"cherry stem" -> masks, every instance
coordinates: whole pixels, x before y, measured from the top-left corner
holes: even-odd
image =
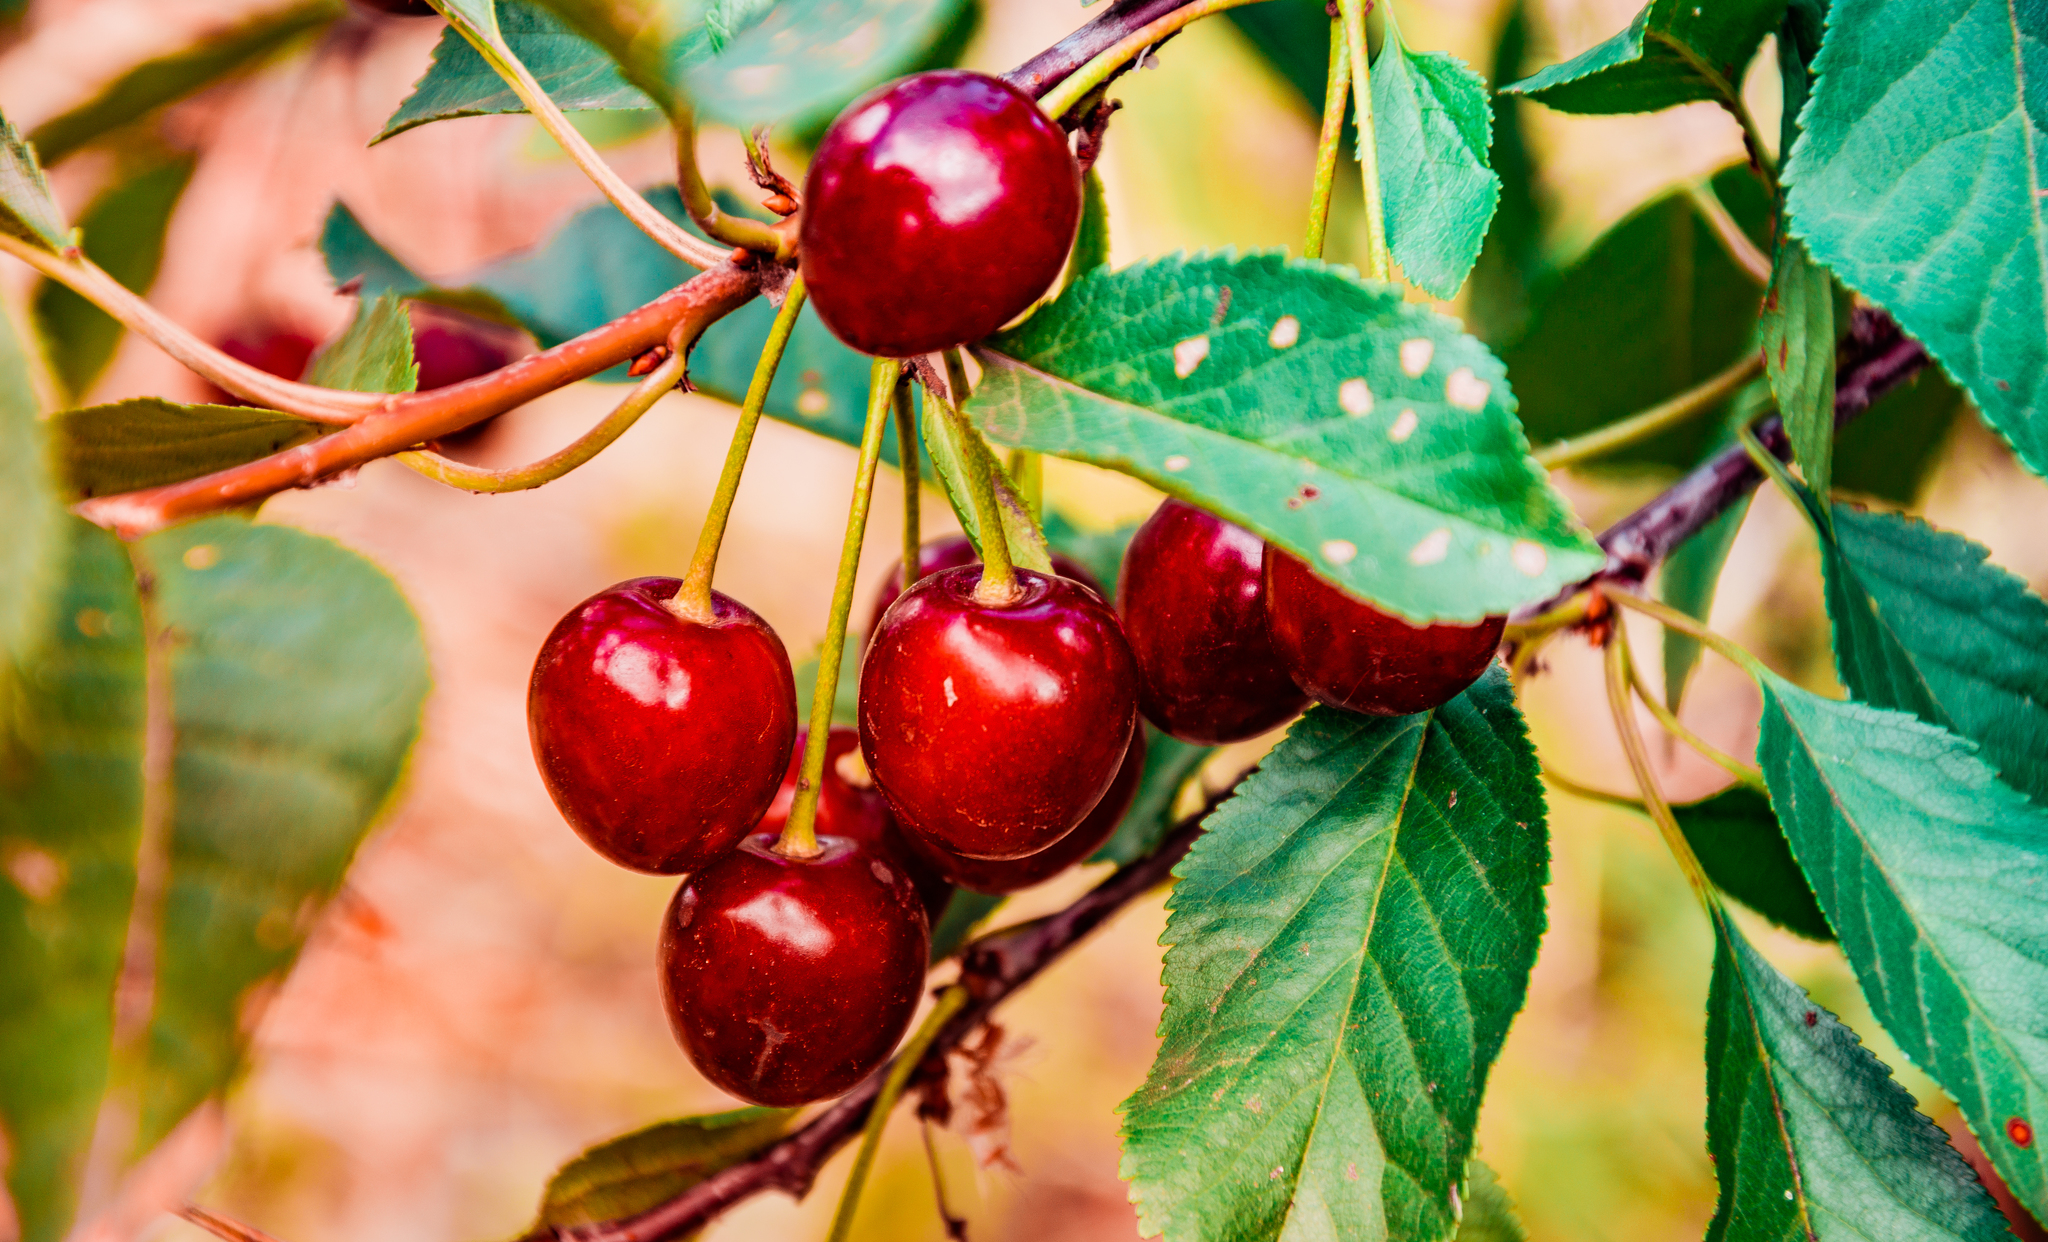
[[[1700,217],[1708,226],[1730,259],[1760,285],[1768,285],[1772,271],[1771,261],[1753,242],[1721,201],[1709,181],[1702,180],[1688,185],[1685,192]]]
[[[1341,24],[1347,48],[1358,135],[1358,150],[1367,223],[1366,274],[1381,281],[1392,281],[1392,264],[1386,237],[1371,94],[1370,61],[1365,24],[1365,0],[1338,0]]]
[[[1670,629],[1689,635],[1753,676],[1760,676],[1764,667],[1753,655],[1739,644],[1718,633],[1681,611],[1661,602],[1621,589],[1602,589],[1601,594],[1615,605],[1649,615]]]
[[[1559,469],[1609,454],[1651,438],[1725,404],[1740,389],[1763,372],[1763,361],[1761,351],[1743,355],[1727,368],[1699,384],[1649,408],[1584,435],[1554,442],[1532,452],[1533,459],[1544,469]]]
[[[901,363],[895,359],[875,358],[871,366],[870,393],[854,488],[825,638],[821,647],[799,784],[783,831],[774,848],[779,854],[794,858],[812,857],[819,851],[814,828],[855,583],[884,432],[891,414]]]
[[[686,353],[674,348],[667,359],[639,382],[617,407],[592,429],[556,453],[524,466],[498,470],[487,469],[456,462],[434,451],[418,450],[395,454],[395,460],[426,477],[458,489],[487,494],[507,493],[535,488],[556,480],[585,464],[618,439],[686,375]]]
[[[894,407],[903,493],[903,551],[901,567],[901,589],[907,592],[920,577],[921,547],[921,515],[920,444],[910,376],[904,375],[898,379],[894,394]]]
[[[1634,798],[1598,789],[1566,776],[1546,764],[1541,771],[1541,779],[1556,786],[1573,797],[1640,813],[1646,812],[1645,803],[1639,798]]]
[[[1326,96],[1320,131],[1304,253],[1305,258],[1320,259],[1324,250],[1331,199],[1341,146],[1342,124],[1349,96],[1349,56],[1341,18],[1331,20]]]
[[[979,603],[1005,605],[1017,597],[1019,590],[993,479],[993,455],[982,446],[969,444],[979,434],[963,413],[968,387],[964,357],[958,348],[946,351],[945,360],[949,393],[941,402],[946,416],[946,424],[958,447],[955,457],[961,464],[976,519],[984,572],[974,594]]]
[[[1643,796],[1644,808],[1663,836],[1696,894],[1712,916],[1715,902],[1711,882],[1683,834],[1650,766],[1646,745],[1636,723],[1630,690],[1629,657],[1625,629],[1618,623],[1612,627],[1605,653],[1606,688],[1609,705],[1627,760]]]
[[[1145,51],[1195,21],[1215,13],[1262,0],[1195,0],[1185,6],[1165,14],[1126,35],[1106,50],[1098,54],[1039,98],[1040,108],[1055,121],[1060,121],[1090,94],[1112,78]]]
[[[678,615],[706,624],[712,620],[712,583],[722,542],[749,454],[773,381],[805,301],[806,289],[800,275],[791,283],[762,348],[746,394],[712,501],[703,523],[691,565],[670,606]]]
[[[932,1137],[932,1128],[930,1120],[920,1115],[920,1131],[930,1173],[936,1206],[947,1238],[965,1242],[967,1220],[953,1214],[949,1206],[944,1177],[937,1149]]]
[[[349,392],[281,379],[230,356],[179,325],[78,252],[55,254],[9,236],[0,235],[0,250],[15,256],[40,273],[86,298],[130,330],[156,344],[177,362],[240,398],[316,421],[341,425],[357,422],[386,403],[388,394]]]
[[[761,221],[723,212],[703,179],[696,160],[696,128],[694,114],[686,103],[677,103],[670,116],[677,147],[678,189],[687,212],[707,235],[730,246],[742,247],[772,256],[779,261],[788,259],[793,252],[793,235]],[[747,141],[750,152],[757,150],[749,136]]]
[[[849,1237],[864,1184],[870,1174],[884,1130],[898,1098],[940,1030],[966,1005],[970,995],[965,987],[954,985],[944,990],[920,1027],[903,1046],[890,1066],[865,1125],[860,1145],[825,1242],[844,1242]]]
[[[1740,760],[1708,742],[1684,724],[1674,712],[1654,695],[1646,682],[1639,665],[1631,659],[1629,663],[1629,671],[1634,692],[1664,728],[1696,752],[1726,772],[1738,782],[1760,792],[1766,792],[1766,785],[1759,769]]]

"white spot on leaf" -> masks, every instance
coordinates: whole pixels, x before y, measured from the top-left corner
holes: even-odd
[[[1408,558],[1411,563],[1418,566],[1436,563],[1442,561],[1448,553],[1451,541],[1451,534],[1447,528],[1438,528],[1424,537],[1411,549]]]
[[[1479,410],[1483,408],[1491,390],[1490,384],[1477,378],[1470,368],[1460,367],[1447,378],[1445,389],[1446,399],[1451,405],[1468,410]]]
[[[1290,348],[1299,341],[1300,327],[1298,319],[1291,315],[1283,317],[1275,323],[1269,337],[1269,342],[1274,349]]]
[[[1333,539],[1322,544],[1320,550],[1323,559],[1334,565],[1344,565],[1355,559],[1357,552],[1356,545],[1347,540]]]
[[[1516,568],[1524,574],[1532,577],[1541,574],[1547,565],[1547,552],[1539,545],[1529,540],[1518,540],[1511,547],[1511,559]]]
[[[1366,381],[1362,378],[1350,378],[1341,384],[1338,391],[1339,405],[1352,417],[1363,417],[1372,411],[1374,404],[1374,397]]]
[[[1175,375],[1179,378],[1187,378],[1205,360],[1209,353],[1210,345],[1209,338],[1205,335],[1183,340],[1174,346],[1173,351]]]
[[[1163,464],[1164,469],[1170,473],[1177,473],[1186,469],[1191,463],[1190,458],[1184,455],[1175,454],[1166,458]]]
[[[1419,425],[1419,419],[1413,408],[1405,408],[1391,426],[1388,433],[1390,440],[1395,443],[1403,443],[1407,441]]]
[[[1402,371],[1410,377],[1419,377],[1429,366],[1434,354],[1434,343],[1426,338],[1412,338],[1402,342],[1399,348],[1399,358]]]

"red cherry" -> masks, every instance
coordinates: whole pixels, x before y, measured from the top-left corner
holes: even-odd
[[[525,334],[506,326],[430,304],[415,302],[409,306],[418,376],[417,390],[422,392],[454,385],[498,370],[530,351]],[[439,452],[461,451],[477,443],[501,416],[494,416],[440,438],[429,446]]]
[[[975,599],[980,570],[959,567],[921,579],[887,612],[861,664],[860,738],[870,771],[909,835],[941,850],[979,859],[1013,859],[1040,852],[1073,830],[1102,799],[1124,758],[1136,719],[1134,665],[1111,608],[1089,589],[1063,578],[1019,570],[1017,598],[1001,605]]]
[[[919,578],[947,569],[981,565],[980,558],[972,542],[962,533],[924,542],[919,551]],[[867,632],[870,636],[879,628],[882,616],[902,593],[902,568],[899,560],[884,579],[871,612]],[[1081,583],[1101,597],[1105,594],[1094,576],[1084,567],[1064,554],[1054,551],[1049,557],[1056,575]]]
[[[1377,609],[1315,576],[1302,561],[1268,544],[1264,560],[1267,617],[1273,642],[1300,687],[1324,703],[1356,712],[1386,716],[1410,714],[1440,706],[1477,680],[1494,658],[1504,627],[1505,617],[1489,617],[1474,625],[1434,624],[1417,627]]]
[[[927,913],[935,919],[951,896],[951,887],[931,864],[917,854],[898,827],[885,799],[874,788],[858,750],[858,731],[835,725],[828,734],[825,769],[814,826],[815,834],[848,837],[868,848],[899,860],[908,872]],[[798,730],[787,772],[756,831],[779,835],[787,821],[801,777],[807,730]]]
[[[1127,549],[1118,581],[1117,607],[1140,672],[1140,709],[1162,731],[1192,743],[1215,745],[1239,741],[1270,730],[1298,714],[1308,701],[1274,648],[1266,617],[1262,571],[1263,541],[1254,534],[1191,505],[1169,497],[1136,533]]]
[[[285,379],[296,380],[303,375],[318,344],[313,338],[294,331],[263,327],[245,328],[219,344],[220,349],[231,357],[265,372]],[[248,406],[252,403],[209,384],[208,403],[235,406]]]
[[[916,1009],[929,955],[928,920],[905,870],[892,859],[845,838],[821,837],[819,855],[802,860],[776,854],[773,837],[761,833],[681,885],[664,918],[658,952],[660,982],[672,1032],[698,1069],[717,1086],[756,1105],[796,1106],[842,1094],[882,1065],[903,1034]]]
[[[977,892],[992,894],[1011,893],[1039,884],[1091,856],[1111,837],[1132,804],[1143,775],[1145,755],[1144,731],[1140,728],[1133,731],[1132,741],[1109,789],[1080,825],[1047,849],[1020,859],[998,861],[971,859],[939,851],[911,840],[947,880]]]
[[[823,137],[806,179],[800,241],[802,272],[818,316],[849,346],[874,356],[909,357],[951,347],[985,336],[1025,310],[1058,278],[1076,234],[1080,212],[1080,172],[1065,135],[1023,91],[990,76],[959,70],[936,70],[883,85],[849,105]]]
[[[587,599],[559,621],[540,649],[529,686],[528,717],[537,765],[550,793],[570,825],[598,852],[623,866],[664,875],[696,870],[732,849],[760,818],[774,796],[793,747],[796,716],[793,676],[783,644],[764,620],[744,606],[714,591],[712,624],[683,619],[666,605],[682,584],[671,578],[642,578],[620,583]]]

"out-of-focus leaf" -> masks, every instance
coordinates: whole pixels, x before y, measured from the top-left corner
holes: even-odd
[[[1708,1143],[1720,1187],[1719,1207],[1707,1233],[1708,1242],[1860,1242],[1877,1239],[1925,1242],[1992,1242],[2009,1236],[1996,1206],[1945,1136],[1850,1030],[1758,955],[1724,913],[1717,913],[1715,961],[1707,1009]]]
[[[310,360],[304,382],[315,386],[361,392],[406,393],[416,390],[418,369],[414,359],[412,327],[406,310],[398,294],[387,290],[361,299],[354,317],[340,336],[320,349]]]
[[[1146,742],[1145,765],[1132,805],[1110,838],[1088,861],[1114,863],[1120,866],[1150,854],[1173,825],[1173,809],[1182,789],[1214,752],[1216,748],[1185,743],[1141,722]]]
[[[654,102],[622,77],[614,61],[600,48],[544,8],[521,0],[497,0],[499,29],[508,46],[563,111],[651,108]],[[373,141],[380,142],[424,123],[447,118],[525,112],[525,106],[486,59],[452,26],[444,30],[429,68]]]
[[[1482,1161],[1475,1158],[1469,1163],[1464,1213],[1453,1242],[1526,1242],[1527,1235],[1515,1211],[1513,1203],[1495,1171]]]
[[[166,646],[174,749],[170,763],[167,868],[157,911],[154,1004],[144,1041],[137,1151],[146,1150],[193,1107],[231,1081],[246,1043],[246,1008],[256,989],[288,968],[310,928],[310,916],[336,888],[359,843],[392,794],[415,737],[429,678],[420,623],[388,577],[362,558],[327,539],[284,527],[219,517],[175,528],[141,542],[138,559],[153,577],[156,622],[178,638]]]
[[[1778,244],[1760,323],[1766,374],[1778,403],[1797,462],[1808,486],[1823,497],[1829,493],[1834,445],[1835,333],[1833,281],[1826,270],[1814,262],[1798,239],[1786,237]]]
[[[141,64],[122,74],[92,99],[39,125],[29,137],[45,160],[53,165],[73,152],[154,109],[187,96],[236,71],[257,63],[307,32],[330,22],[345,11],[343,0],[306,0],[215,30],[188,47]]]
[[[0,738],[0,1013],[0,1124],[8,1136],[7,1184],[24,1242],[56,1242],[65,1235],[77,1202],[79,1173],[108,1080],[115,984],[121,970],[141,823],[144,716],[144,630],[127,558],[114,536],[48,506],[60,560],[51,568],[59,579],[38,615],[40,628],[11,642],[0,675],[16,686]],[[19,493],[0,486],[0,504],[21,501]],[[16,604],[11,581],[0,607]]]
[[[923,405],[921,440],[930,461],[966,536],[980,555],[985,536],[971,497],[970,472],[986,472],[995,491],[1005,541],[1014,565],[1050,574],[1049,548],[1025,502],[1017,492],[1002,464],[998,461],[977,432],[950,424],[936,401],[927,401]]]
[[[1022,325],[981,347],[985,376],[967,408],[995,443],[1053,453],[1127,472],[1258,533],[1308,561],[1319,574],[1412,620],[1474,620],[1541,597],[1597,569],[1600,553],[1529,458],[1500,363],[1451,322],[1345,270],[1268,253],[1237,256],[1229,252],[1158,260],[1082,278]]]
[[[1988,1156],[2021,1203],[2040,1216],[2048,1205],[2048,1144],[2018,1145],[2010,1134],[2038,1135],[2048,1123],[2048,955],[2042,947],[2048,921],[2048,812],[1998,780],[1969,743],[1903,713],[1818,697],[1758,668],[1765,703],[1758,756],[1781,826],[1876,1015],[1904,1052],[1955,1099]]]
[[[1106,599],[1114,600],[1124,554],[1139,527],[1139,523],[1127,523],[1108,530],[1090,531],[1075,525],[1054,507],[1048,507],[1043,519],[1043,528],[1050,547],[1076,561],[1089,571],[1101,585]]]
[[[1641,411],[1717,374],[1750,348],[1762,291],[1727,255],[1682,190],[1659,196],[1611,228],[1540,297],[1524,335],[1501,351],[1520,403],[1520,418],[1532,441],[1541,444],[1581,434]],[[1684,470],[1697,462],[1719,431],[1711,414],[1593,462],[1596,467],[1658,465]],[[1711,185],[1733,216],[1759,244],[1768,244],[1769,201],[1748,168],[1735,165],[1716,174]]]
[[[1007,896],[977,893],[970,890],[956,888],[932,928],[931,961],[937,963],[959,951],[977,928],[1007,900]]]
[[[71,232],[51,192],[35,147],[8,121],[0,117],[0,231],[51,253],[60,252],[71,244]]]
[[[1830,941],[1835,938],[1790,850],[1766,795],[1739,783],[1708,799],[1671,807],[1683,833],[1708,875],[1720,889],[1778,925],[1813,940]]]
[[[332,429],[287,414],[259,408],[177,404],[158,398],[141,398],[69,411],[52,420],[68,493],[77,498],[110,495],[189,479],[247,462],[316,438]]]
[[[29,371],[27,347],[8,314],[0,308],[0,529],[7,533],[0,540],[0,745],[7,734],[5,710],[11,683],[7,665],[43,640],[43,615],[66,544],[58,484],[52,476],[41,417]]]
[[[1491,165],[1500,182],[1499,204],[1468,282],[1469,298],[1467,318],[1472,332],[1495,349],[1524,332],[1533,302],[1553,274],[1542,244],[1545,211],[1536,191],[1533,166],[1524,138],[1522,111],[1527,105],[1517,96],[1496,93],[1491,101],[1492,119]],[[1502,83],[1519,75],[1529,39],[1525,5],[1517,0],[1509,6],[1494,51],[1488,80]]]
[[[732,40],[760,21],[773,6],[775,0],[711,0],[705,9],[704,24],[708,43],[713,55],[723,52]]]
[[[1092,167],[1083,179],[1083,208],[1077,237],[1067,270],[1067,278],[1069,282],[1090,271],[1107,265],[1110,257],[1110,240],[1105,191],[1099,175]]]
[[[1725,0],[1704,4],[1691,0],[1652,0],[1624,30],[1569,61],[1546,68],[1502,90],[1527,96],[1563,112],[1604,114],[1650,112],[1697,100],[1735,100],[1746,68],[1765,35],[1777,28],[1785,0]]]
[[[860,661],[865,645],[863,636],[850,633],[843,647],[839,678],[836,684],[832,725],[851,728],[858,728],[858,678]],[[795,666],[793,672],[796,688],[799,720],[807,722],[814,697],[820,652],[815,651]]]
[[[156,277],[169,221],[195,166],[191,158],[179,158],[149,169],[100,194],[79,221],[84,254],[124,286],[135,293],[146,293]],[[75,397],[87,391],[114,355],[125,330],[120,323],[68,287],[46,279],[38,284],[35,299],[36,315],[54,371],[66,390]]]
[[[1834,0],[1818,59],[1813,93],[1800,117],[1804,129],[1784,170],[1791,230],[1841,281],[1891,313],[1967,389],[1986,419],[2034,472],[2048,474],[2048,277],[2048,229],[2042,220],[2043,148],[2048,144],[2048,104],[2040,94],[2048,14],[2039,4],[1967,0]]]
[[[1295,90],[1311,113],[1321,114],[1327,89],[1330,20],[1322,0],[1268,0],[1227,10],[1221,16],[1237,28]]]
[[[754,1107],[661,1123],[594,1146],[560,1168],[548,1182],[538,1214],[529,1234],[551,1229],[568,1229],[629,1217],[661,1204],[723,1169],[746,1160],[778,1140],[798,1110]]]
[[[1500,180],[1488,164],[1492,116],[1486,83],[1459,59],[1440,52],[1412,52],[1403,41],[1391,10],[1385,11],[1385,38],[1370,70],[1373,116],[1388,243],[1406,278],[1439,299],[1454,297],[1477,259],[1499,198]]]
[[[1547,846],[1536,764],[1504,673],[1497,666],[1461,696],[1435,711],[1386,720],[1314,708],[1217,812],[1176,872],[1167,930],[1161,1048],[1145,1085],[1124,1104],[1124,1164],[1143,1232],[1177,1238],[1446,1238],[1453,1232],[1484,1083],[1513,1015],[1521,1006],[1542,927]]]
[[[1659,599],[1704,623],[1708,618],[1721,573],[1751,502],[1747,494],[1681,544],[1660,566],[1657,585]],[[1676,713],[1701,655],[1699,641],[1668,627],[1663,631],[1662,658],[1667,706]]]
[[[1964,394],[1936,367],[1924,369],[1914,380],[1887,393],[1870,410],[1838,431],[1835,442],[1833,480],[1836,490],[1856,493],[1901,505],[1915,504],[1938,459],[1950,428],[1967,403]]]

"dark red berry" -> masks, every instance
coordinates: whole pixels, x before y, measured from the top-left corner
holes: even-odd
[[[794,682],[785,649],[773,630],[748,608],[714,591],[711,624],[684,619],[667,606],[681,584],[671,578],[643,578],[620,583],[585,600],[557,623],[539,652],[529,686],[528,713],[535,758],[544,781],[567,821],[593,848],[623,866],[666,875],[695,870],[728,852],[754,827],[773,798],[791,754],[796,728]]]
[[[979,555],[971,541],[962,533],[923,542],[919,555],[920,578],[947,569],[981,565]],[[871,612],[867,633],[871,636],[879,627],[882,616],[902,593],[902,568],[899,560],[883,580]],[[1080,583],[1099,595],[1104,595],[1101,586],[1089,571],[1071,558],[1055,550],[1050,557],[1053,570],[1057,575]]]
[[[1139,669],[1140,712],[1161,730],[1189,742],[1212,745],[1240,741],[1274,728],[1300,712],[1307,702],[1273,645],[1266,618],[1262,572],[1263,541],[1253,533],[1179,500],[1167,499],[1138,531],[1127,548],[1118,580],[1117,607]]]
[[[809,859],[789,859],[773,851],[774,837],[760,833],[683,884],[663,920],[658,956],[660,981],[672,1032],[698,1069],[717,1086],[751,1103],[788,1107],[840,1095],[879,1068],[903,1035],[916,1008],[929,956],[929,923],[910,880],[898,861],[843,837],[820,837],[820,853]]]
[[[935,918],[951,896],[951,887],[934,866],[916,853],[899,829],[884,797],[875,789],[860,752],[856,729],[834,726],[828,734],[825,768],[813,827],[815,834],[848,837],[868,848],[899,859],[910,876],[928,914]],[[758,827],[759,832],[779,835],[786,823],[800,782],[807,730],[800,730],[782,783]]]
[[[870,772],[909,835],[939,850],[979,859],[1010,859],[1038,853],[1072,831],[1103,798],[1124,758],[1135,722],[1135,668],[1111,607],[1086,587],[1056,576],[1016,571],[1017,597],[1000,605],[976,599],[980,570],[962,567],[925,577],[887,612],[861,664],[860,739]]]
[[[414,302],[409,306],[418,376],[417,391],[427,391],[450,386],[499,370],[531,350],[525,334],[506,326],[430,304]],[[498,421],[498,415],[435,440],[430,446],[440,452],[459,452],[477,443]]]
[[[1264,560],[1267,616],[1273,642],[1299,686],[1318,701],[1352,711],[1382,716],[1403,715],[1438,707],[1476,681],[1492,660],[1504,629],[1505,617],[1489,617],[1474,625],[1434,624],[1417,627],[1353,597],[1314,575],[1302,561],[1268,544]]]
[[[1015,892],[1039,884],[1094,854],[1108,840],[1131,807],[1143,775],[1145,755],[1144,731],[1134,730],[1130,745],[1109,789],[1080,825],[1044,851],[1015,860],[980,860],[936,852],[926,845],[921,851],[938,872],[953,883],[978,892],[996,894]]]
[[[1080,213],[1080,172],[1063,133],[1023,91],[990,76],[959,70],[936,70],[884,85],[850,104],[823,137],[806,179],[800,241],[801,265],[813,307],[847,345],[874,356],[911,357],[984,337],[1029,307],[1058,278],[1075,237]]]
[[[229,356],[274,376],[297,381],[304,373],[318,344],[314,339],[299,332],[271,327],[251,327],[239,331],[220,343],[220,349]],[[221,405],[246,406],[252,403],[209,384],[208,403]]]

